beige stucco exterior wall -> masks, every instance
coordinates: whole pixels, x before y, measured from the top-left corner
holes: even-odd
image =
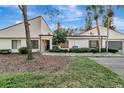
[[[81,39],[77,38],[79,39],[74,38],[70,39],[67,38],[67,39],[69,42],[69,47],[67,48],[72,48],[74,46],[78,46],[80,48],[89,48],[89,40],[98,40],[98,38],[79,38]],[[109,41],[122,41],[122,50],[124,50],[124,40],[118,39],[109,39]],[[102,41],[102,48],[106,48],[106,38],[103,38]]]
[[[86,32],[84,32],[80,35],[82,36],[76,37],[67,37],[67,39],[69,42],[69,48],[73,48],[71,47],[75,45],[78,46],[79,48],[88,47],[89,47],[89,40],[98,40],[98,37],[95,37],[99,35],[98,34],[96,28],[93,29]],[[121,33],[116,31],[110,30],[109,31],[109,41],[123,41],[122,46],[123,51],[124,49],[124,34]],[[107,28],[100,26],[99,25],[100,31],[101,36],[107,36]],[[102,48],[105,48],[106,46],[106,37],[102,37]]]
[[[85,40],[79,39],[68,39],[69,43],[69,48],[72,48],[74,46],[78,46],[80,48],[85,47],[89,47],[88,40],[84,39]]]
[[[106,39],[102,39],[102,48],[106,48]]]
[[[0,49],[11,49],[13,50],[11,51],[14,52],[18,52],[18,49],[12,49],[12,48],[11,41],[12,40],[21,40],[21,47],[25,47],[26,46],[25,31],[24,23],[21,23],[14,25],[7,28],[3,29],[0,30]],[[44,51],[44,47],[45,46],[41,45],[41,49],[40,46],[40,40],[41,42],[42,45],[42,40],[41,41],[39,35],[51,35],[53,34],[49,27],[48,26],[48,25],[43,18],[44,17],[39,16],[39,17],[33,19],[29,21],[30,35],[32,40],[38,40],[39,47],[38,49],[34,49],[31,51],[36,52],[40,52],[40,49],[43,51]],[[52,36],[46,36],[42,38],[45,39],[51,40],[50,41],[50,48],[52,48]]]
[[[14,53],[18,52],[18,49],[12,49],[12,40],[21,40],[21,46],[19,47],[26,47],[26,39],[0,39],[0,49],[11,49],[13,53],[14,51]],[[40,40],[38,39],[31,39],[34,40],[38,40],[38,49],[32,49],[33,52],[40,52]]]
[[[9,37],[13,38],[17,38],[16,37],[18,38],[21,37],[25,37],[25,32],[24,23],[22,23],[17,25],[7,28],[9,29],[4,29],[0,31],[0,38],[11,38]],[[38,35],[40,34],[41,28],[40,23],[41,25],[40,21],[41,23],[40,18],[41,17],[37,18],[33,20],[29,21],[30,27],[29,25],[30,29],[30,33],[31,37],[40,37]]]
[[[94,37],[67,37],[67,39],[69,43],[69,48],[72,48],[74,46],[78,46],[80,48],[89,48],[89,40],[98,40],[98,38]]]
[[[50,35],[48,34],[52,35],[53,33],[52,32],[45,21],[42,17],[38,17],[34,19],[29,21],[30,34],[32,38],[34,38],[38,37],[39,39],[39,35]],[[11,36],[11,38],[15,37],[13,38],[20,37],[25,37],[25,30],[24,23],[20,23],[20,24],[15,25],[5,29],[1,30],[0,31],[0,38],[10,38]]]
[[[109,39],[124,39],[124,34],[120,33],[121,32],[114,31],[110,29],[109,32]],[[82,36],[86,36],[84,35],[89,36],[97,36],[98,35],[97,30],[96,28],[93,29],[88,31],[81,34]],[[107,28],[100,26],[99,25],[100,33],[101,36],[106,36],[107,34]]]
[[[41,34],[44,35],[50,35],[48,34],[52,35],[53,35],[53,34],[49,27],[48,26],[48,25],[42,17],[41,18]]]
[[[11,40],[9,39],[0,39],[0,49],[11,49]]]

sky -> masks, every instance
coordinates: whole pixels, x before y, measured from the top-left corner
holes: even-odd
[[[61,27],[64,28],[83,28],[84,30],[85,26],[86,12],[85,7],[87,6],[81,5],[83,6],[75,5],[46,5],[37,6],[35,5],[31,5],[33,6],[28,6],[28,18],[31,19],[38,16],[43,16],[43,17],[48,24],[50,28],[54,31],[55,27],[56,27],[56,23],[59,22],[61,23]],[[20,9],[19,10],[18,6],[10,5],[12,6],[6,5],[7,6],[3,5],[5,6],[0,6],[0,29],[16,24],[22,22],[22,15]],[[116,25],[116,30],[120,32],[124,33],[124,12],[123,14],[124,8],[117,9],[117,7],[115,6],[113,6],[114,16],[113,15],[114,23],[115,27]],[[105,13],[99,17],[99,23],[101,26],[102,22],[102,18]],[[95,24],[95,22],[92,16],[92,25],[94,28]],[[57,12],[58,10],[59,12],[59,13]],[[50,16],[53,15],[55,16]]]

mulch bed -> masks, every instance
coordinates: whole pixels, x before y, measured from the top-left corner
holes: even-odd
[[[4,55],[0,55],[0,71],[1,75],[3,73],[13,73],[28,72],[40,72],[45,71],[52,72],[57,71],[61,69],[67,65],[69,61],[69,57],[59,56],[44,56],[39,53],[35,53],[37,54],[33,54],[34,59],[30,61],[29,62],[26,58],[26,55],[16,54]]]

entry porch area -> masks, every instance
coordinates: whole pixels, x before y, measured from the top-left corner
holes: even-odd
[[[49,50],[50,49],[52,49],[52,37],[54,36],[50,35],[40,35],[40,51],[41,53]]]

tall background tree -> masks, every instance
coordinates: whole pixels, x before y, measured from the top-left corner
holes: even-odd
[[[107,10],[106,14],[103,19],[103,24],[106,28],[107,26],[107,33],[106,46],[106,52],[108,52],[108,47],[109,33],[109,29],[115,30],[115,26],[113,26],[113,18],[112,18],[114,14],[113,9],[112,11],[112,6],[110,5],[107,6]]]
[[[86,6],[86,18],[85,31],[91,30],[92,29],[92,25],[91,14],[90,6]]]
[[[28,52],[27,57],[28,61],[29,60],[33,59],[32,52],[32,45],[30,36],[30,32],[29,25],[30,25],[28,21],[27,10],[27,6],[25,5],[18,5],[18,6],[20,9],[22,13],[24,23],[26,36],[27,52]]]
[[[45,12],[43,14],[47,17],[48,17],[52,25],[54,25],[54,29],[56,24],[60,24],[61,19],[57,17],[61,14],[61,11],[57,9],[52,7],[52,8],[49,6],[45,6],[45,8],[42,7],[42,5],[38,5],[37,8],[39,11],[40,9],[42,14],[42,10],[46,9],[45,10]]]
[[[104,7],[100,5],[94,5],[90,6],[90,11],[91,9],[94,17],[95,23],[96,21],[96,25],[98,36],[98,40],[99,42],[98,41],[99,45],[99,52],[101,52],[101,39],[99,27],[99,23],[98,20],[100,15],[103,14],[104,10]]]

